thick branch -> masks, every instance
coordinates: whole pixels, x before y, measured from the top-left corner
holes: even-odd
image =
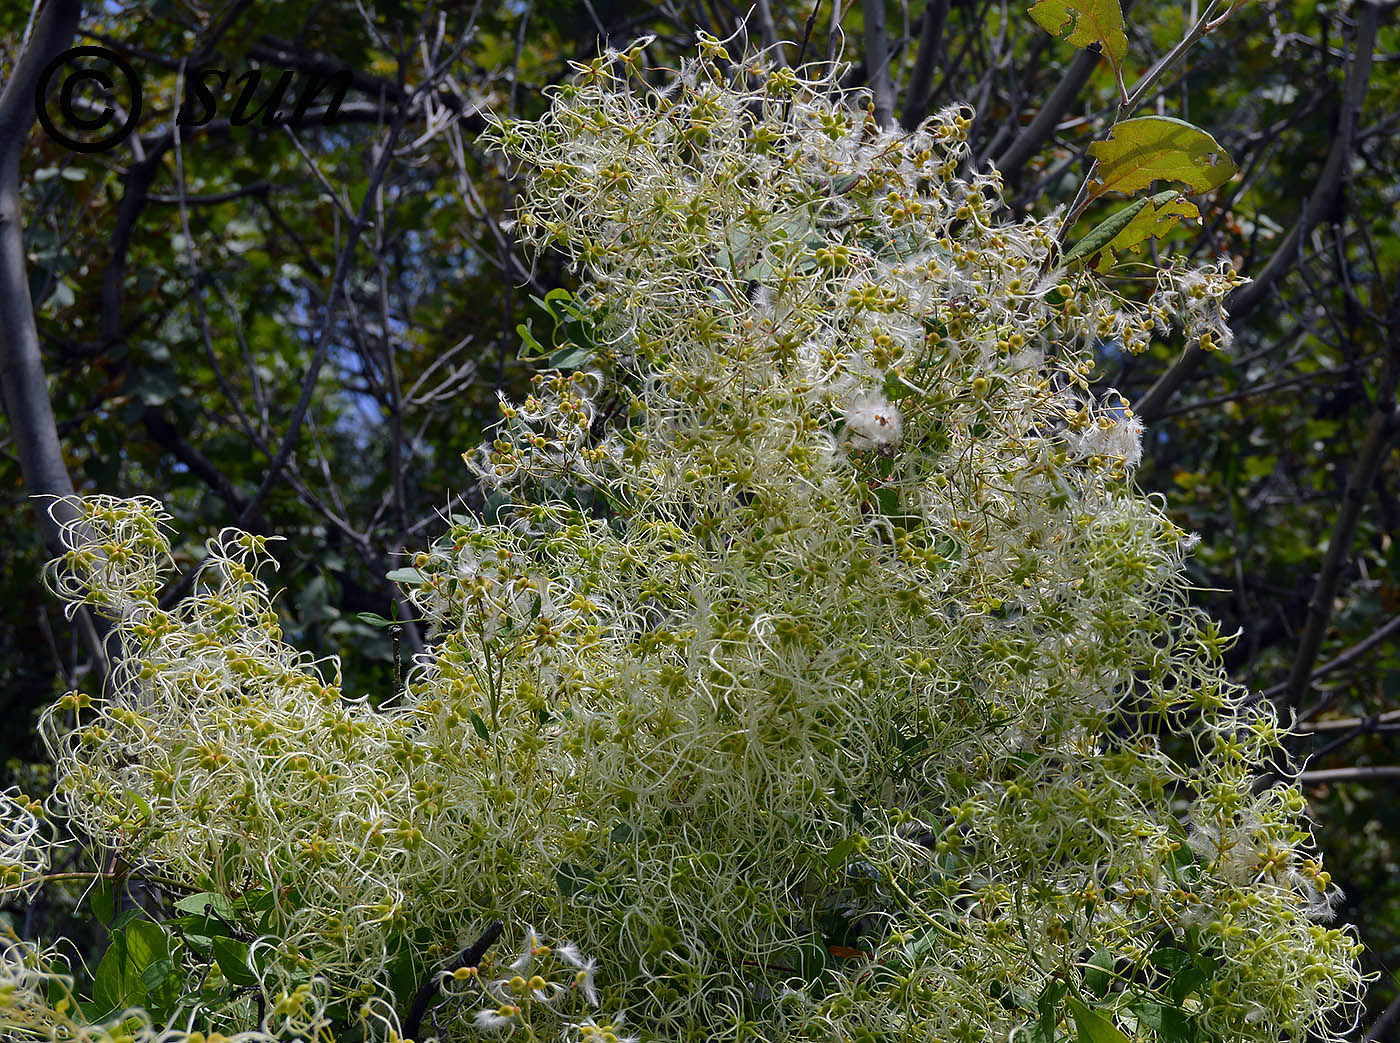
[[[1400,780],[1400,766],[1358,766],[1352,767],[1301,772],[1297,781],[1302,785],[1318,785],[1327,783],[1361,781]]]
[[[328,354],[335,310],[363,233],[370,223],[370,210],[374,203],[378,187],[387,173],[394,149],[407,119],[407,106],[400,105],[383,139],[376,144],[377,158],[370,174],[365,196],[347,232],[345,244],[340,250],[308,370],[303,382],[300,396],[290,415],[285,433],[262,481],[234,523],[237,528],[246,528],[263,509],[274,486],[281,480],[298,442],[321,370]],[[180,600],[192,588],[197,570],[192,567],[162,592],[160,603],[165,608]]]
[[[1313,670],[1312,679],[1318,678],[1342,668],[1359,659],[1372,649],[1400,632],[1400,615],[1397,615],[1373,633],[1346,651]],[[1285,691],[1287,687],[1286,681],[1249,698],[1250,703],[1259,699],[1271,699]],[[1325,708],[1327,700],[1323,700],[1301,712],[1298,718],[1302,721],[1307,721]],[[1320,722],[1298,729],[1304,731],[1315,731],[1348,726],[1343,722]]]
[[[884,0],[863,0],[865,65],[869,85],[873,93],[874,112],[877,125],[883,128],[891,126],[893,122],[893,85],[889,64],[890,58],[886,25]]]
[[[147,152],[144,157],[134,162],[128,171],[111,241],[111,253],[102,275],[100,335],[103,342],[112,343],[117,339],[121,323],[121,311],[127,259],[136,223],[147,201],[147,192],[155,180],[171,138],[161,145]]]
[[[1100,47],[1096,44],[1079,52],[1069,66],[1060,82],[1042,108],[1011,145],[993,162],[1009,182],[1016,181],[1023,166],[1049,139],[1057,126],[1091,76],[1101,57]]]
[[[900,125],[907,131],[913,131],[925,117],[931,93],[933,73],[942,47],[944,29],[950,4],[948,0],[927,0],[920,32],[920,40],[913,72],[906,91],[904,107]]]
[[[770,5],[769,0],[758,0],[755,12],[760,30],[760,34],[764,49],[769,53],[771,60],[780,65],[786,65],[786,50],[780,46]]]
[[[51,0],[44,7],[0,97],[0,389],[26,491],[30,495],[45,542],[54,555],[63,553],[62,525],[78,518],[78,509],[73,502],[74,487],[65,463],[50,400],[27,275],[20,197],[20,159],[34,116],[34,94],[40,73],[56,54],[71,44],[81,13],[80,0]],[[86,611],[79,616],[79,627],[97,665],[104,669],[107,657],[97,625]]]
[[[1312,668],[1324,637],[1343,570],[1350,559],[1350,551],[1362,508],[1398,428],[1395,397],[1397,372],[1400,368],[1400,287],[1396,289],[1390,309],[1389,352],[1376,402],[1360,452],[1349,476],[1341,506],[1307,611],[1307,618],[1283,696],[1283,705],[1298,706],[1312,678]]]
[[[148,407],[142,413],[142,423],[154,442],[181,463],[193,474],[200,479],[236,514],[241,514],[246,507],[246,499],[237,489],[233,482],[225,475],[206,457],[186,440],[175,426],[156,407]]]
[[[1362,1043],[1371,1043],[1386,1038],[1392,1038],[1390,1034],[1400,1017],[1400,997],[1396,998],[1387,1008],[1362,1038]]]

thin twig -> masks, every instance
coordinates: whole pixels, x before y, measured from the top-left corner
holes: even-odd
[[[1369,83],[1371,64],[1378,25],[1380,5],[1369,1],[1362,5],[1352,62],[1348,70],[1345,98],[1340,110],[1332,148],[1310,196],[1304,201],[1299,218],[1261,271],[1254,275],[1250,283],[1235,290],[1226,298],[1225,307],[1234,322],[1240,321],[1262,302],[1280,280],[1295,267],[1304,242],[1314,226],[1326,213],[1347,172],[1356,137],[1356,131]],[[1195,344],[1185,350],[1172,365],[1133,406],[1134,412],[1148,424],[1163,414],[1167,403],[1208,353]]]
[[[1400,288],[1397,288],[1389,309],[1388,354],[1382,371],[1381,382],[1364,441],[1349,475],[1341,505],[1307,610],[1307,618],[1282,698],[1284,706],[1298,706],[1312,678],[1312,669],[1331,617],[1333,603],[1344,567],[1350,559],[1351,547],[1363,506],[1397,431],[1396,382],[1400,374]]]

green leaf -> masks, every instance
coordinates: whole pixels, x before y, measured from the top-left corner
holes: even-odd
[[[232,918],[235,914],[235,910],[230,900],[224,895],[212,892],[203,892],[180,899],[174,903],[174,908],[179,911],[197,915],[206,915],[206,908],[212,908],[213,912],[226,918]]]
[[[597,876],[596,871],[566,862],[561,864],[556,871],[556,882],[561,895],[567,899],[571,899],[584,890]]]
[[[1238,169],[1223,149],[1210,135],[1191,124],[1171,117],[1150,116],[1127,120],[1114,126],[1109,139],[1092,143],[1087,150],[1098,162],[1092,195],[1096,197],[1108,191],[1131,193],[1147,187],[1158,179],[1184,183],[1195,193],[1212,191],[1228,180]]]
[[[93,889],[89,902],[93,916],[99,923],[106,924],[111,920],[115,912],[115,891],[110,881],[105,877],[99,879]]]
[[[153,818],[153,811],[148,801],[139,793],[133,789],[127,788],[125,791],[125,798],[130,805],[140,812],[148,824]]]
[[[357,614],[357,618],[361,621],[370,625],[381,628],[386,628],[394,624],[391,621],[373,612],[362,612]]]
[[[1199,955],[1194,958],[1192,965],[1184,967],[1174,975],[1168,986],[1168,995],[1176,1005],[1181,1005],[1188,995],[1201,989],[1213,976],[1219,965],[1218,959],[1207,955]]]
[[[826,861],[828,868],[835,869],[842,865],[857,846],[857,837],[847,837],[833,846],[826,855]]]
[[[547,368],[560,369],[578,369],[587,365],[592,357],[591,351],[586,348],[574,346],[567,346],[551,353],[545,363]]]
[[[470,714],[470,720],[474,729],[480,738],[485,741],[489,741],[490,735],[488,728],[481,716],[473,710]]]
[[[148,992],[155,991],[164,985],[175,969],[173,961],[167,957],[153,961],[140,972],[140,979]]]
[[[406,584],[420,584],[428,582],[428,577],[415,568],[398,568],[386,574],[386,579],[392,582]]]
[[[148,987],[141,976],[155,961],[168,959],[168,941],[164,930],[158,925],[149,921],[136,920],[112,934],[112,940],[95,973],[93,987],[93,1007],[108,1016],[130,1007],[144,1005],[148,994]]]
[[[1087,259],[1090,266],[1101,273],[1113,265],[1119,252],[1138,248],[1147,238],[1159,238],[1169,232],[1181,218],[1199,219],[1199,209],[1176,190],[1170,189],[1148,197],[1137,198],[1111,215],[1091,231],[1065,255],[1064,262],[1069,263]]]
[[[1114,238],[1108,245],[1108,250],[1120,252],[1138,247],[1149,238],[1160,238],[1172,230],[1181,218],[1199,219],[1200,213],[1198,207],[1175,190],[1166,190],[1148,198],[1146,207],[1142,208]]]
[[[128,952],[138,971],[143,970],[155,961],[169,957],[169,939],[165,928],[160,924],[147,920],[135,920],[125,928]]]
[[[517,359],[529,361],[542,357],[546,352],[545,347],[533,336],[532,327],[532,319],[526,323],[517,325],[516,330],[522,341],[522,345],[517,354]]]
[[[1189,955],[1181,950],[1169,947],[1156,950],[1148,956],[1148,962],[1154,967],[1169,973],[1175,972],[1191,961]]]
[[[212,955],[226,979],[237,986],[248,986],[257,984],[258,979],[251,969],[248,962],[248,946],[240,940],[223,936],[215,936],[212,941]]]
[[[1277,455],[1270,454],[1262,456],[1247,456],[1244,461],[1244,474],[1251,480],[1258,480],[1270,474],[1275,470],[1277,463]]]
[[[1092,230],[1069,251],[1064,256],[1064,263],[1072,263],[1087,257],[1105,248],[1148,204],[1149,200],[1144,197],[1135,200],[1122,209],[1111,215]]]
[[[142,915],[142,910],[138,908],[128,908],[117,915],[109,926],[109,931],[116,932],[123,930],[128,924],[137,919]]]
[[[898,516],[900,512],[900,498],[898,488],[893,486],[882,486],[874,491],[877,505],[881,514],[888,518],[893,518]]]
[[[1129,1043],[1128,1037],[1110,1021],[1097,1012],[1090,1009],[1077,999],[1072,996],[1067,998],[1067,1004],[1075,1023],[1079,1043]]]
[[[1141,1023],[1154,1030],[1166,1043],[1194,1043],[1196,1036],[1194,1027],[1187,1014],[1179,1008],[1148,1001],[1140,1001],[1128,1007],[1138,1018]]]
[[[1056,1026],[1059,1020],[1058,1005],[1066,990],[1065,982],[1053,978],[1046,985],[1036,1003],[1038,1018],[1031,1033],[1034,1043],[1054,1043]]]
[[[1053,35],[1077,47],[1082,48],[1098,43],[1109,60],[1121,87],[1121,68],[1127,52],[1127,40],[1124,28],[1124,20],[1119,0],[1040,0],[1029,9],[1031,18]]]
[[[1085,986],[1097,996],[1102,997],[1107,994],[1109,984],[1112,978],[1113,959],[1110,953],[1104,948],[1100,948],[1091,957],[1088,962],[1089,966],[1084,975]]]
[[[805,981],[815,981],[823,977],[831,962],[831,957],[826,945],[814,937],[808,937],[798,947],[798,972]]]

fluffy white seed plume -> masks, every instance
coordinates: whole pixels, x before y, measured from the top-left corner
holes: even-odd
[[[888,453],[898,446],[903,436],[903,425],[899,410],[880,394],[866,394],[857,399],[845,412],[844,417],[846,424],[852,435],[852,441],[859,448],[871,448]]]

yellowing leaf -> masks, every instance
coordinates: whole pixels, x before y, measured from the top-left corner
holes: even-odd
[[[1124,21],[1119,0],[1040,0],[1029,9],[1030,16],[1047,31],[1077,47],[1083,48],[1098,42],[1108,58],[1121,85],[1121,67],[1127,51],[1127,40],[1124,30]]]
[[[1093,190],[1094,197],[1109,191],[1130,193],[1147,187],[1158,179],[1184,183],[1194,192],[1203,193],[1217,188],[1232,176],[1237,168],[1222,148],[1210,135],[1189,123],[1169,117],[1150,116],[1127,120],[1115,126],[1109,139],[1091,144],[1087,150],[1098,162]]]
[[[1199,219],[1200,213],[1196,205],[1173,189],[1151,196],[1147,201],[1147,205],[1136,213],[1129,222],[1108,244],[1108,251],[1121,251],[1138,247],[1149,238],[1159,238],[1169,232],[1181,218]]]
[[[1183,197],[1178,190],[1172,189],[1134,200],[1104,220],[1065,254],[1064,261],[1068,263],[1083,261],[1092,269],[1101,273],[1108,271],[1116,263],[1118,252],[1130,249],[1138,249],[1147,238],[1158,238],[1170,231],[1181,218],[1199,218],[1199,211],[1195,204]]]
[[[1092,255],[1104,249],[1149,203],[1149,199],[1143,198],[1134,201],[1102,222],[1065,254],[1064,261],[1070,263]]]

